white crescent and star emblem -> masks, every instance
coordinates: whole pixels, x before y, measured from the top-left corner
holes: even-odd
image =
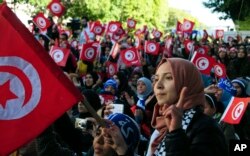
[[[125,55],[125,59],[129,61],[133,61],[135,57],[135,53],[133,51],[129,50],[130,51],[126,51]]]
[[[147,48],[148,52],[152,53],[155,52],[156,48],[156,45],[152,43],[149,43],[147,46]]]
[[[244,102],[240,102],[233,108],[232,112],[231,116],[232,114],[232,119],[235,120],[237,120],[241,115],[244,109],[244,104],[245,106]]]
[[[223,75],[223,71],[221,67],[219,65],[215,65],[214,68],[214,72],[215,70],[216,75],[221,76]]]
[[[95,51],[94,50],[93,48],[90,48],[86,49],[85,53],[85,57],[88,59],[92,59],[94,56]]]
[[[41,96],[41,81],[38,73],[34,66],[25,60],[19,57],[12,56],[8,57],[0,57],[0,76],[1,74],[0,83],[0,94],[5,96],[0,96],[0,120],[9,120],[18,119],[23,117],[27,115],[34,110],[37,106],[40,100]]]
[[[62,61],[64,57],[64,53],[60,50],[57,49],[57,50],[52,51],[52,57],[56,63],[61,62]]]
[[[60,13],[62,9],[60,5],[57,3],[53,3],[51,6],[51,10],[55,13]]]
[[[38,17],[36,21],[36,22],[39,28],[40,27],[41,28],[45,28],[46,26],[46,22],[44,18],[40,17]]]
[[[197,59],[196,63],[196,67],[200,70],[206,70],[208,68],[209,64],[209,63],[208,59],[204,57],[201,57]]]

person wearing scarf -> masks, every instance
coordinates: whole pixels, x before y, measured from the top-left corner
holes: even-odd
[[[155,105],[151,124],[155,130],[151,136],[147,154],[147,156],[151,156],[155,155],[160,156],[202,156],[228,156],[228,151],[224,135],[215,120],[203,114],[201,107],[203,107],[205,102],[204,89],[200,73],[192,63],[186,60],[178,58],[172,58],[166,59],[164,58],[160,63],[155,74],[154,91],[157,100],[157,104]]]

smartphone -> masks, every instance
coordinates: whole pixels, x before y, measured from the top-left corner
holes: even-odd
[[[115,108],[111,111],[114,113],[124,113],[124,105],[122,104],[112,104],[114,107]]]

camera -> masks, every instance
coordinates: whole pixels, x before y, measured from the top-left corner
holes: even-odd
[[[79,128],[83,130],[83,131],[92,130],[93,130],[93,125],[92,121],[91,121],[87,119],[76,118],[75,125],[76,128]]]

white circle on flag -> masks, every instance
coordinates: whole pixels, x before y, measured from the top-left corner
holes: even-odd
[[[13,69],[11,70],[5,70],[7,71],[1,70],[0,73],[1,77],[0,82],[1,85],[7,82],[8,81],[10,81],[10,84],[9,91],[13,93],[16,97],[17,98],[10,99],[6,101],[5,107],[3,107],[3,104],[0,104],[0,120],[12,120],[21,118],[27,115],[33,111],[37,106],[39,103],[41,96],[41,83],[39,75],[37,71],[33,65],[22,58],[14,56],[9,56],[11,57],[0,57],[0,66],[3,67],[7,67]]]
[[[64,54],[61,50],[57,49],[53,51],[52,52],[52,57],[56,63],[61,62],[63,59],[64,58]]]
[[[154,34],[155,37],[158,38],[159,38],[161,34],[159,33],[161,32],[156,31]]]
[[[113,32],[117,31],[118,28],[116,24],[111,24],[109,28],[109,31],[113,33]]]
[[[205,52],[204,48],[199,48],[197,51],[202,54],[205,54]]]
[[[240,102],[233,108],[232,112],[231,116],[232,114],[232,119],[235,120],[237,120],[241,115],[244,108],[244,102]]]
[[[155,52],[156,48],[156,45],[153,43],[149,43],[147,46],[147,48],[148,52],[152,53]]]
[[[215,65],[214,68],[215,74],[219,76],[222,76],[223,75],[223,71],[221,67],[219,65]]]
[[[100,26],[96,26],[94,29],[95,34],[100,34],[102,32],[102,28]]]
[[[95,52],[96,51],[92,48],[88,48],[87,50],[86,48],[85,57],[88,59],[93,59]]]
[[[51,8],[52,12],[57,13],[61,13],[62,10],[61,5],[56,2],[54,3],[52,3]]]
[[[185,31],[190,29],[191,27],[191,23],[189,21],[185,21],[183,25],[183,30]]]
[[[111,63],[108,68],[108,71],[111,76],[115,74],[115,68]]]
[[[46,22],[44,18],[40,17],[38,17],[36,21],[37,26],[40,28],[45,28],[46,26]]]
[[[201,57],[197,59],[196,63],[196,67],[200,70],[205,70],[209,67],[209,63],[208,59],[204,57]]]
[[[128,25],[130,26],[128,27],[132,27],[131,28],[135,26],[135,22],[133,20],[129,20]]]
[[[125,55],[125,59],[129,61],[131,61],[135,59],[135,53],[133,51],[129,50],[127,51],[126,51]]]

